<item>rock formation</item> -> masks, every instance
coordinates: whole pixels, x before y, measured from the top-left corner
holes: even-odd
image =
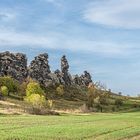
[[[48,55],[47,53],[41,54],[35,57],[34,59],[30,64],[28,70],[27,69],[27,59],[25,54],[19,53],[14,54],[9,52],[3,52],[5,53],[0,53],[0,76],[11,76],[19,81],[23,81],[24,80],[28,77],[30,77],[46,87],[52,85],[60,84],[68,86],[74,84],[82,86],[88,86],[92,81],[91,75],[86,71],[80,76],[76,75],[72,78],[71,74],[69,72],[69,65],[65,55],[61,58],[61,71],[59,70],[54,71],[56,72],[51,72],[48,59]]]
[[[7,51],[8,52],[0,53],[0,76],[10,76],[14,78],[19,81],[23,81],[27,76],[27,59],[25,54],[19,53],[14,54]]]
[[[62,74],[61,71],[57,69],[54,73],[55,73],[55,74],[58,79],[58,83],[62,84],[63,86],[65,83],[63,76],[63,72]]]
[[[86,71],[83,72],[85,73],[80,76],[76,75],[75,75],[73,79],[74,84],[80,85],[83,86],[81,85],[85,86],[88,86],[91,82],[92,84],[92,79],[90,73],[89,73]]]
[[[84,71],[84,74],[80,76],[82,83],[82,85],[88,86],[91,82],[92,84],[92,81],[90,73],[89,73],[86,71]]]
[[[36,57],[35,58],[31,63],[29,67],[29,77],[30,77],[35,80],[36,80],[40,83],[46,86],[51,82],[51,77],[48,75],[51,73],[49,64],[47,63],[49,63],[48,60],[48,54],[46,53],[42,54],[41,54]]]
[[[73,83],[77,85],[82,85],[82,80],[80,76],[76,74],[76,75],[73,76]]]
[[[69,71],[69,65],[65,55],[63,57],[62,55],[61,62],[61,71],[63,75],[63,79],[66,85],[71,85],[72,83],[71,75],[70,75],[68,71]]]

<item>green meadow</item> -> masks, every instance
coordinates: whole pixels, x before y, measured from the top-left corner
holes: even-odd
[[[136,113],[98,113],[89,114],[73,115],[63,114],[59,116],[49,116],[27,115],[1,115],[0,118],[0,139],[3,140],[110,140],[131,139],[140,139],[139,134],[140,136],[140,113],[136,112]]]

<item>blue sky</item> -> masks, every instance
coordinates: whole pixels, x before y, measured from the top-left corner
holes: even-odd
[[[140,0],[66,0],[0,0],[0,51],[4,51],[8,50],[14,52],[22,52],[27,54],[29,61],[33,59],[33,57],[40,53],[49,52],[49,59],[52,71],[60,67],[60,59],[63,54],[66,54],[70,64],[70,72],[73,74],[81,74],[84,70],[88,70],[92,75],[94,81],[100,81],[116,92],[120,91],[124,94],[136,95],[140,93]]]

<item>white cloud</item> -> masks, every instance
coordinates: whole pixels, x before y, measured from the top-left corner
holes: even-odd
[[[125,44],[120,44],[113,42],[105,42],[95,41],[78,38],[79,39],[70,38],[62,34],[54,33],[50,35],[42,35],[30,33],[20,33],[12,31],[2,30],[0,32],[0,46],[10,46],[8,47],[17,46],[27,46],[35,48],[40,47],[44,48],[68,50],[73,51],[78,51],[95,53],[109,55],[115,55],[122,54],[124,55],[131,47]]]
[[[62,2],[61,4],[60,0],[43,0],[45,1],[59,7],[62,7]]]
[[[48,37],[40,36],[36,35],[27,33],[19,33],[12,31],[4,31],[6,30],[0,32],[0,43],[1,47],[3,45],[8,45],[9,47],[12,46],[10,47],[15,46],[20,46],[25,45],[34,46],[32,47],[37,46],[42,46],[42,47],[46,45],[51,46],[48,44],[51,44],[51,39],[46,38]]]
[[[93,2],[89,4],[87,8],[84,12],[84,17],[87,21],[99,24],[111,26],[115,27],[119,27],[129,29],[140,29],[140,1],[138,0],[110,0],[106,1],[103,1]]]
[[[87,52],[91,52],[105,54],[109,55],[110,54],[112,55],[117,54],[121,54],[125,52],[123,51],[128,49],[126,48],[128,48],[126,44],[122,45],[114,42],[110,42],[94,41],[85,40],[83,39],[84,40],[80,39],[77,39],[73,40],[69,40],[65,42],[65,45],[67,49],[70,49],[74,51],[78,51],[79,50]]]

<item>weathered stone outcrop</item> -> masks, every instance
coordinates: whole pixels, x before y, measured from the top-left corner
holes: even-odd
[[[84,71],[84,74],[80,76],[81,80],[83,85],[88,86],[91,82],[92,84],[92,81],[90,73],[89,73],[86,71]]]
[[[90,74],[91,73],[89,73],[86,71],[84,71],[84,74],[80,75],[82,76],[75,75],[73,79],[74,84],[80,85],[87,86],[91,83],[92,83],[92,78]]]
[[[65,55],[63,57],[62,55],[61,62],[61,70],[63,77],[63,79],[66,85],[71,85],[72,84],[72,80],[71,76],[68,71],[69,71],[69,65]]]
[[[65,81],[63,77],[63,73],[61,73],[61,71],[57,69],[54,73],[55,73],[55,74],[58,79],[58,83],[62,84],[63,86],[65,83]]]
[[[27,76],[27,59],[25,54],[19,53],[14,54],[7,51],[8,52],[0,53],[0,76],[10,76],[16,79],[16,80],[23,81]]]
[[[73,76],[73,83],[77,85],[82,85],[82,80],[79,75],[78,76],[77,74]]]
[[[48,59],[48,55],[47,53],[41,54],[35,57],[33,61],[32,60],[28,68],[27,67],[27,59],[25,54],[19,53],[14,54],[9,52],[3,52],[5,53],[0,53],[0,76],[11,76],[16,79],[20,81],[22,81],[29,77],[37,81],[46,87],[52,85],[60,84],[65,85],[72,85],[74,84],[82,86],[88,86],[92,81],[91,75],[86,71],[80,76],[76,75],[72,78],[71,74],[69,72],[69,65],[65,55],[61,58],[61,71],[59,70],[54,71],[56,72],[51,72]]]
[[[48,59],[48,54],[46,53],[42,54],[41,54],[36,57],[35,58],[31,63],[29,67],[29,77],[30,77],[35,80],[36,80],[40,83],[46,86],[48,86],[51,82],[51,78],[49,74],[51,73],[49,64]]]

